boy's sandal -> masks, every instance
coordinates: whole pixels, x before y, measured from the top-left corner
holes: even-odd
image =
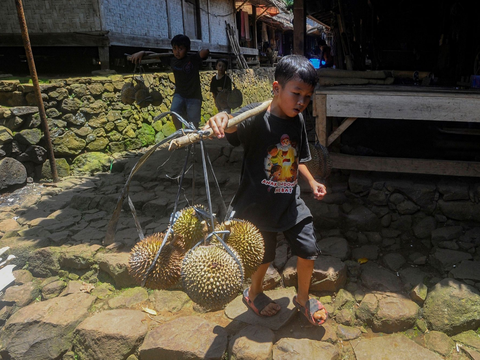
[[[306,302],[305,306],[300,305],[297,300],[296,296],[292,299],[295,306],[307,319],[310,323],[316,326],[320,326],[324,323],[326,319],[316,320],[313,315],[314,315],[316,311],[321,310],[325,310],[326,317],[328,317],[328,313],[322,304],[317,299],[311,298]]]
[[[259,293],[252,302],[249,297],[249,290],[248,288],[244,290],[242,299],[245,304],[246,305],[259,316],[262,317],[270,317],[270,316],[261,314],[261,313],[268,305],[272,303],[276,304],[276,302],[269,297],[263,293]],[[272,315],[271,316],[278,314],[278,311],[276,314]]]

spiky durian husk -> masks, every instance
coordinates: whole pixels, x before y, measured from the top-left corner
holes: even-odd
[[[195,245],[202,239],[204,238],[205,234],[204,224],[202,224],[202,219],[196,216],[195,207],[203,210],[207,210],[201,205],[196,205],[194,206],[187,207],[180,211],[178,216],[175,221],[173,225],[173,230],[175,234],[182,235],[185,243],[185,247],[187,250],[192,248]]]
[[[181,265],[185,254],[184,243],[180,236],[170,237],[162,250],[156,262],[145,283],[145,288],[156,289],[166,289],[171,287],[179,282],[181,273]],[[164,238],[164,233],[156,233],[147,237],[138,243],[132,248],[129,259],[128,268],[130,274],[137,283],[141,284],[158,251],[160,248]]]
[[[226,244],[238,252],[241,258],[245,269],[245,277],[250,277],[256,270],[263,260],[265,249],[263,237],[257,227],[248,221],[239,219],[234,219],[225,222],[216,227],[216,230],[229,230],[230,234],[226,240]]]
[[[208,310],[217,310],[222,308],[236,297],[241,290],[242,286],[242,278],[243,266],[240,258],[232,248],[232,251],[240,262],[241,267],[222,245],[202,245],[187,252],[182,265],[182,285],[185,292],[193,301]]]

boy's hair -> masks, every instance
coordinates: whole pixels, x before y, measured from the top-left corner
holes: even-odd
[[[216,65],[221,62],[225,64],[226,68],[228,68],[228,60],[224,58],[221,58],[217,60],[215,65]]]
[[[171,46],[186,46],[184,47],[188,50],[186,51],[190,50],[190,46],[191,42],[188,36],[181,34],[177,34],[179,35],[174,36],[171,41]]]
[[[315,69],[308,59],[303,56],[297,55],[289,55],[282,58],[278,63],[276,67],[274,77],[277,82],[283,87],[286,83],[294,78],[296,78],[314,87],[315,87],[318,81],[318,75]]]

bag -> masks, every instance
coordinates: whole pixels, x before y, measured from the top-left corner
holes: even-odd
[[[233,89],[228,95],[227,101],[228,105],[229,108],[233,109],[237,108],[241,106],[243,102],[243,96],[240,90],[236,88],[235,84],[233,84]]]

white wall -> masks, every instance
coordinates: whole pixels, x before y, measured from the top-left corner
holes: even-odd
[[[85,32],[107,30],[116,34],[142,36],[158,39],[170,39],[175,35],[184,33],[182,0],[39,0],[23,0],[27,25],[30,33],[58,33]],[[199,0],[200,7],[201,41],[206,44],[219,45],[228,45],[228,39],[225,28],[225,20],[234,25],[234,2],[230,0]],[[20,34],[20,29],[14,0],[0,0],[0,34]]]
[[[56,33],[82,31],[97,31],[101,30],[100,18],[98,6],[98,0],[84,0],[80,1],[66,0],[23,0],[23,4],[26,22],[29,33]],[[20,29],[19,22],[16,8],[14,0],[0,0],[0,33],[12,34],[20,34]]]

